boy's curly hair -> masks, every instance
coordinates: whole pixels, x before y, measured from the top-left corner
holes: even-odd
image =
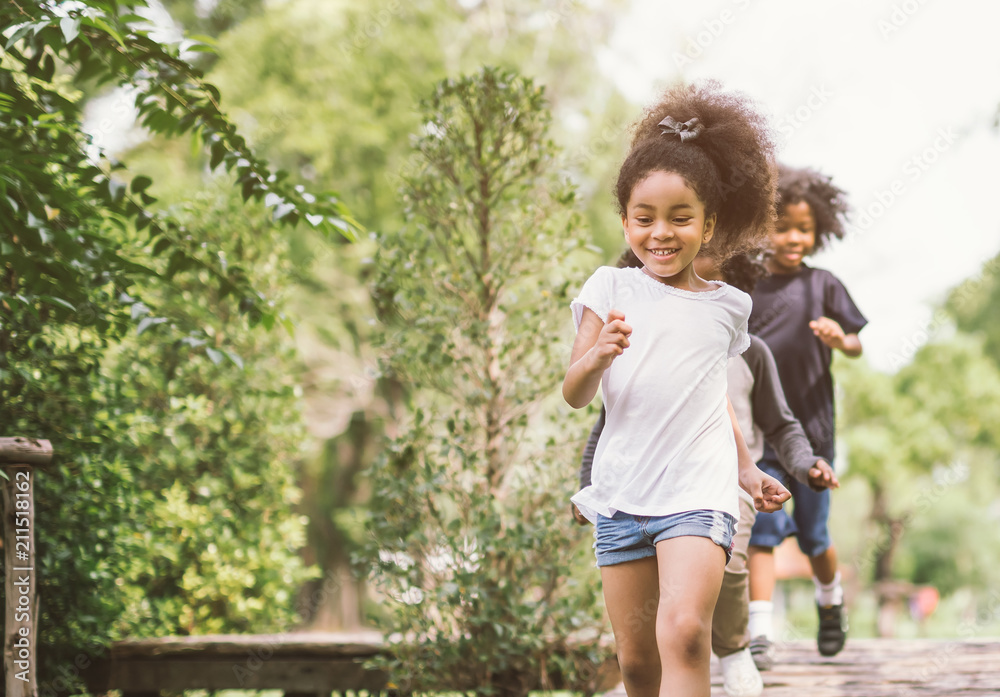
[[[814,251],[818,251],[832,238],[842,239],[845,234],[845,227],[850,209],[846,199],[846,192],[832,184],[831,177],[809,168],[794,168],[779,164],[779,173],[777,210],[780,215],[788,205],[804,202],[809,205],[815,222],[815,242]]]
[[[653,171],[675,172],[685,179],[705,205],[706,215],[717,214],[714,236],[705,251],[723,259],[757,246],[772,227],[775,216],[776,169],[773,156],[774,146],[771,130],[764,117],[746,96],[722,91],[720,83],[711,81],[695,85],[681,85],[668,89],[634,126],[631,148],[621,167],[615,190],[620,213],[624,216],[633,188]],[[682,123],[696,117],[705,128],[695,137],[683,142],[677,135],[663,134],[659,124],[667,115]]]
[[[725,282],[747,293],[752,294],[758,281],[769,273],[765,265],[759,250],[734,255],[725,260],[720,267]]]

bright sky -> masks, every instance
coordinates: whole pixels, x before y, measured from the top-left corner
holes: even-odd
[[[779,158],[790,165],[817,167],[847,191],[857,214],[851,236],[811,261],[836,273],[871,322],[861,335],[869,363],[884,371],[898,368],[908,346],[923,342],[934,309],[950,287],[979,272],[982,263],[1000,251],[1000,134],[992,127],[1000,101],[1000,45],[995,32],[1000,23],[1000,4],[965,0],[847,0],[812,2],[797,0],[710,0],[702,2],[634,0],[631,12],[621,20],[608,51],[599,57],[606,72],[635,103],[646,104],[669,81],[713,78],[751,95],[773,113],[781,142]]]

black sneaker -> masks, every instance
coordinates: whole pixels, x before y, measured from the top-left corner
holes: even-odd
[[[766,671],[772,669],[774,662],[774,649],[773,644],[767,636],[761,635],[751,639],[749,647],[754,663],[759,671]]]
[[[819,617],[819,626],[817,642],[819,653],[824,656],[833,656],[840,652],[844,646],[848,627],[847,617],[843,610],[843,604],[828,606],[817,606]]]

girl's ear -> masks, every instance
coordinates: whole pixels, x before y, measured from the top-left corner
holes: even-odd
[[[623,231],[626,242],[628,242],[628,234],[627,219],[625,215],[622,215],[621,218]]]
[[[717,215],[714,213],[707,217],[704,226],[702,243],[706,244],[711,240],[714,235],[715,227],[717,219]]]

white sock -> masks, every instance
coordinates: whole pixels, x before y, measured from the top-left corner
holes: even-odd
[[[749,625],[748,625],[750,637],[764,636],[768,638],[772,638],[773,632],[773,624],[772,620],[773,610],[773,601],[749,601]]]
[[[834,578],[829,584],[822,584],[815,575],[813,579],[816,589],[815,597],[818,604],[823,607],[834,605],[841,605],[843,602],[843,590],[841,584],[841,574],[838,570]]]

